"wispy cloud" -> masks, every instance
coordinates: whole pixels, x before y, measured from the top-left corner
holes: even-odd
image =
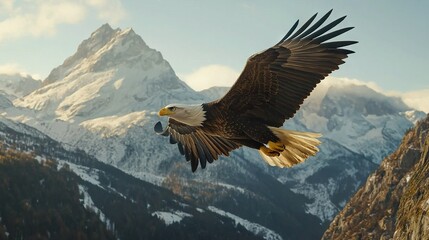
[[[112,23],[116,23],[122,19],[125,15],[125,11],[122,6],[120,1],[116,0],[95,0],[87,1],[65,0],[46,0],[26,1],[25,4],[17,4],[12,0],[0,0],[0,41],[15,39],[23,37],[38,37],[44,35],[51,35],[55,34],[60,24],[76,24],[82,22],[88,15],[89,11],[95,11],[98,17],[104,21],[108,21]]]
[[[423,90],[406,92],[401,94],[401,97],[406,104],[418,110],[425,111],[423,112],[429,113],[429,89],[425,89]]]
[[[377,92],[381,93],[386,94],[386,91],[384,90],[374,82],[369,82],[356,79],[349,78],[343,77],[333,77],[329,76],[317,86],[326,87],[324,88],[329,87],[333,85],[338,86],[345,85],[349,85],[366,86],[372,89]]]
[[[14,0],[0,0],[0,14],[11,11],[13,8],[13,4]]]
[[[5,65],[0,65],[0,74],[7,74],[9,75],[17,73],[22,72],[22,69],[16,64],[3,64]]]
[[[2,64],[4,65],[0,65],[0,74],[13,75],[18,74],[22,76],[28,76],[30,75],[33,79],[37,79],[40,80],[41,78],[42,77],[38,74],[28,74],[22,67],[17,64]]]
[[[179,74],[179,77],[195,90],[200,91],[198,90],[203,90],[215,86],[231,86],[237,79],[240,73],[229,67],[222,65],[218,65],[214,64],[210,65],[204,66],[191,73],[187,74]]]
[[[79,22],[83,19],[86,13],[86,8],[81,4],[70,1],[36,1],[27,3],[26,7],[16,6],[12,3],[9,2],[6,14],[7,18],[0,20],[0,41],[19,38],[22,37],[33,36],[37,37],[44,34],[54,34],[58,25],[64,23],[71,24]]]

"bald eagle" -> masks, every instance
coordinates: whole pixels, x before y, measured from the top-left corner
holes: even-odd
[[[331,10],[312,25],[316,13],[295,32],[299,21],[295,23],[285,36],[274,46],[252,56],[248,59],[243,71],[229,91],[221,98],[211,102],[195,105],[173,104],[168,105],[159,111],[159,116],[168,116],[168,127],[164,129],[159,121],[155,126],[155,130],[159,135],[170,136],[170,143],[177,144],[180,152],[191,164],[193,173],[200,163],[202,169],[206,167],[207,162],[211,163],[221,155],[228,155],[232,150],[245,146],[257,149],[264,160],[271,166],[289,167],[305,161],[308,157],[316,154],[320,143],[318,139],[321,135],[317,133],[293,131],[281,128],[285,120],[293,117],[306,97],[308,97],[317,84],[333,71],[337,69],[353,51],[342,48],[356,43],[356,41],[327,41],[352,29],[348,27],[329,32],[333,28],[345,19],[345,16],[321,27],[333,10]]]

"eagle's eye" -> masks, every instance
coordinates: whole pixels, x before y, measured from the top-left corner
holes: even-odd
[[[178,108],[176,107],[168,107],[168,110],[173,111],[174,111]]]

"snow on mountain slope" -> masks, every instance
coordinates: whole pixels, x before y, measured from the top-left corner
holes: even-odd
[[[33,79],[30,75],[14,74],[13,75],[7,74],[0,74],[0,94],[5,96],[11,101],[15,99],[26,95],[30,93],[41,86],[42,82],[38,80]]]
[[[181,222],[183,218],[188,217],[192,217],[192,215],[184,212],[179,211],[173,212],[157,211],[153,213],[152,212],[152,216],[156,216],[164,221],[167,226],[176,222]]]
[[[108,23],[101,26],[101,27],[91,34],[90,38],[86,39],[79,45],[76,53],[65,60],[63,64],[53,69],[49,75],[44,81],[44,85],[47,85],[57,81],[63,79],[72,72],[77,65],[86,58],[90,57],[98,51],[114,38],[114,36],[120,32],[120,29],[113,30]]]
[[[121,116],[110,116],[97,118],[85,121],[79,124],[88,130],[104,137],[119,136],[123,136],[128,130],[134,126],[142,126],[146,125],[148,120],[146,116],[147,112],[144,111],[140,112],[134,112]]]
[[[236,225],[240,224],[246,228],[248,230],[254,233],[255,235],[260,236],[267,240],[283,240],[283,239],[280,235],[273,231],[265,227],[255,223],[250,222],[235,215],[212,206],[207,207],[209,210],[218,214],[222,216],[225,216],[234,220]]]

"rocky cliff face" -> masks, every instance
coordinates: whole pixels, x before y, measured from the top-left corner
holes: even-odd
[[[370,176],[366,182],[333,221],[322,239],[429,239],[429,178],[429,140],[428,136],[429,128],[429,115],[424,120],[420,121],[415,127],[406,133],[399,148],[391,155],[384,159],[378,170]]]
[[[410,173],[410,180],[407,187],[403,193],[403,197],[401,199],[397,215],[396,228],[394,235],[394,239],[429,239],[429,188],[428,190],[429,182],[429,139],[427,136],[427,127],[424,134],[424,138],[421,139],[421,143],[424,144],[422,155],[418,162]]]

